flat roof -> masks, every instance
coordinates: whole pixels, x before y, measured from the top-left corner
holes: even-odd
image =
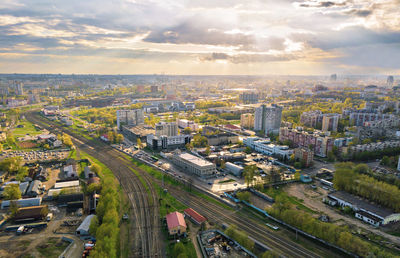
[[[360,209],[362,209],[368,211],[384,218],[389,217],[387,216],[391,215],[395,213],[391,210],[387,208],[382,207],[378,205],[373,204],[361,198],[343,191],[337,191],[329,194],[328,196],[332,197],[335,199],[339,199],[347,202],[350,203]]]
[[[209,166],[214,164],[204,159],[200,158],[188,153],[181,153],[183,154],[179,154],[179,157],[192,163],[197,165],[198,166]]]

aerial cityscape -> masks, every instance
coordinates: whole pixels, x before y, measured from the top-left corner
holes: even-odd
[[[148,1],[136,0],[96,1],[4,0],[0,7],[0,257],[73,257],[177,257],[182,258],[253,257],[267,258],[292,257],[400,257],[400,61],[400,4],[398,0],[290,1],[195,1]]]

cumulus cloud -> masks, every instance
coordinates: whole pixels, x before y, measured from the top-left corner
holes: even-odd
[[[18,61],[26,58],[26,62],[34,62],[42,56],[46,63],[55,58],[101,57],[105,59],[143,60],[147,59],[162,63],[175,62],[197,62],[205,66],[215,63],[227,63],[235,65],[270,63],[277,62],[321,60],[349,65],[370,66],[373,62],[385,67],[382,61],[373,55],[373,51],[379,52],[377,45],[387,57],[397,55],[400,38],[400,13],[398,0],[371,1],[363,0],[317,0],[297,1],[251,0],[247,1],[199,0],[190,1],[174,0],[117,0],[113,1],[101,0],[77,0],[63,1],[41,0],[40,2],[28,0],[4,0],[0,5],[0,53],[9,56],[19,56]],[[390,68],[396,66],[396,62],[390,62]]]

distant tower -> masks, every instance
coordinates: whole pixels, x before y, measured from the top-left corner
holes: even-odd
[[[286,87],[290,87],[291,82],[289,81],[291,80],[287,80],[286,85]]]
[[[392,76],[388,76],[387,79],[387,85],[388,87],[392,87],[394,82],[394,77]]]
[[[332,74],[330,77],[330,81],[336,81],[337,79],[337,74]]]

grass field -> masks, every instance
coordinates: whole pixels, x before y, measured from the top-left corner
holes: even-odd
[[[55,258],[59,256],[69,244],[70,243],[61,240],[61,238],[57,238],[51,237],[53,238],[50,238],[42,244],[37,246],[36,248],[39,253],[44,257],[50,258],[54,257]]]
[[[25,127],[21,128],[16,128],[12,131],[14,136],[17,137],[21,137],[26,135],[27,134],[34,135],[38,135],[42,133],[42,131],[36,129],[33,124],[25,120],[17,123],[17,125],[22,125]]]

